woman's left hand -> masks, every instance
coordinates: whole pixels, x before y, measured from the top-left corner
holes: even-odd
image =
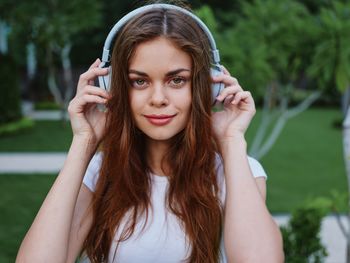
[[[236,79],[230,75],[230,73],[223,67],[223,74],[213,77],[213,82],[220,82],[224,83],[225,87],[217,98],[217,101],[223,102],[224,109],[221,111],[213,113],[213,124],[216,135],[220,141],[225,141],[230,138],[243,135],[243,136],[256,112],[254,101],[250,92],[243,90]]]

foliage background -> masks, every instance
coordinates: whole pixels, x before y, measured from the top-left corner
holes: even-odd
[[[306,197],[327,196],[332,189],[346,193],[346,181],[341,146],[341,123],[343,116],[340,109],[349,103],[350,55],[350,2],[345,0],[193,0],[188,3],[211,29],[217,42],[223,63],[240,82],[241,86],[252,92],[259,111],[262,107],[269,87],[275,89],[268,106],[272,113],[280,108],[281,98],[287,98],[288,108],[297,105],[313,91],[322,91],[321,97],[313,104],[313,108],[288,122],[271,152],[260,160],[268,174],[268,206],[272,213],[288,213],[297,207]],[[141,5],[145,1],[45,0],[25,1],[0,0],[0,22],[9,25],[7,61],[11,61],[11,71],[2,55],[0,59],[1,93],[0,106],[10,110],[8,114],[1,108],[1,121],[21,118],[18,105],[21,98],[48,105],[55,100],[48,88],[49,71],[54,70],[60,90],[65,90],[62,55],[65,45],[70,44],[69,58],[71,63],[74,83],[78,77],[96,58],[101,56],[104,41],[110,29],[123,15]],[[0,175],[0,186],[2,194],[0,205],[4,215],[0,221],[0,252],[0,262],[13,261],[18,245],[55,177],[46,175]],[[68,151],[71,136],[69,126],[56,122],[38,122],[34,130],[0,138],[0,152],[39,151]],[[36,70],[33,76],[28,75],[27,51],[29,42],[36,46]],[[262,116],[258,113],[247,133],[248,140],[252,141]],[[348,212],[346,207],[340,211]]]

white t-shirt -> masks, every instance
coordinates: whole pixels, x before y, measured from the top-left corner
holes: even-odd
[[[108,262],[129,263],[154,263],[158,262],[165,263],[178,263],[190,256],[190,247],[184,232],[175,215],[167,211],[165,199],[168,183],[167,177],[151,174],[152,182],[152,189],[151,200],[154,211],[150,210],[148,221],[146,227],[142,230],[144,223],[144,217],[136,225],[134,233],[129,239],[120,243],[115,254],[116,242],[112,242]],[[102,154],[97,152],[92,159],[87,169],[83,182],[91,191],[94,191],[97,182],[102,159]],[[225,199],[225,180],[223,170],[223,165],[219,155],[217,155],[216,162],[217,177],[221,200],[224,205]],[[267,175],[259,162],[251,157],[248,157],[249,164],[254,177],[263,177],[267,180]],[[222,263],[227,262],[224,251],[223,240],[221,241],[221,252],[223,256],[221,260]],[[125,222],[122,222],[120,230],[125,223]],[[120,234],[119,230],[116,235]]]

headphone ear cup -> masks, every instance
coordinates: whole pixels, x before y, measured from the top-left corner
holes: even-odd
[[[212,91],[212,104],[215,104],[216,100],[216,98],[224,88],[224,84],[221,82],[217,83],[212,83],[211,89]],[[223,74],[223,72],[220,67],[220,65],[215,65],[211,67],[210,72],[211,70],[211,75],[212,77],[217,76]]]

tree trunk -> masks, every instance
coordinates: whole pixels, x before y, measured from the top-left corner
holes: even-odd
[[[36,48],[33,42],[31,42],[26,45],[26,51],[27,71],[27,76],[29,80],[32,80],[35,75],[37,67],[36,50]]]
[[[53,96],[55,101],[60,107],[61,108],[63,107],[64,103],[61,93],[57,85],[56,78],[54,61],[53,60],[53,50],[52,45],[50,42],[47,47],[46,54],[46,61],[48,68],[48,86],[50,91]]]
[[[346,260],[346,263],[350,263],[350,244],[348,243],[347,244]]]
[[[344,159],[346,171],[348,186],[348,191],[350,191],[350,107],[348,107],[347,112],[345,119],[343,123],[343,143]],[[350,263],[350,232],[348,229],[347,234],[347,263]],[[348,224],[350,227],[350,214],[348,214]],[[348,205],[350,208],[350,198],[348,201]]]
[[[70,100],[71,100],[73,93],[73,85],[74,87],[73,81],[73,77],[71,63],[69,55],[70,55],[71,47],[72,47],[71,43],[66,43],[64,47],[61,51],[61,59],[63,70],[65,87],[64,92],[64,100],[62,110],[62,118],[63,124],[67,119],[67,108]]]
[[[271,89],[272,91],[271,85],[269,85],[265,88],[264,101],[262,111],[262,115],[260,123],[250,147],[249,152],[249,153],[252,157],[256,157],[255,155],[261,147],[262,144],[267,132],[267,130],[272,120],[272,115],[270,107]]]
[[[8,25],[4,21],[0,20],[0,53],[3,54],[7,54],[8,52],[8,35],[10,31],[10,29]]]
[[[349,106],[350,102],[350,85],[342,95],[341,100],[341,107],[344,118],[345,118],[346,114],[347,114],[347,110]]]
[[[249,155],[259,160],[268,153],[277,140],[288,120],[296,116],[310,107],[310,105],[318,99],[321,95],[321,91],[315,91],[313,92],[297,105],[292,108],[288,108],[289,97],[288,93],[282,94],[279,92],[280,86],[277,82],[273,82],[266,90],[264,98],[264,106],[261,121],[257,131],[251,147],[249,149]],[[269,130],[267,129],[272,126],[271,131],[267,134]],[[278,109],[277,108],[277,103],[279,104]]]

